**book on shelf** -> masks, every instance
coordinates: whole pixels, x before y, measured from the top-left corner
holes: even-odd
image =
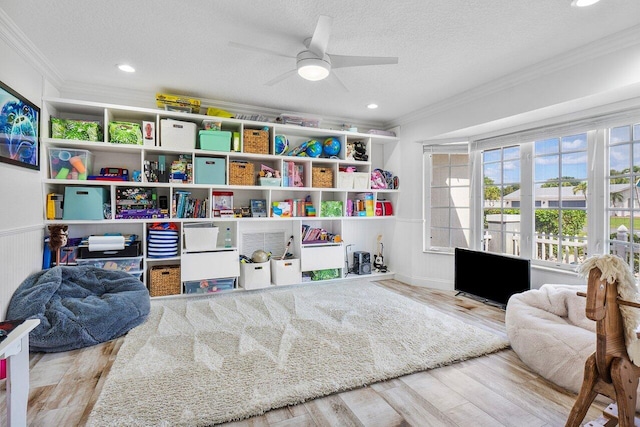
[[[301,236],[302,243],[310,244],[315,243],[332,243],[340,241],[339,235],[334,234],[329,232],[325,229],[317,227],[312,227],[302,223]]]
[[[207,199],[191,198],[191,192],[182,190],[179,190],[174,192],[172,203],[172,216],[175,218],[205,218],[207,215]]]

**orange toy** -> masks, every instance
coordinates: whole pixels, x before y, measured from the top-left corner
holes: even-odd
[[[75,167],[78,172],[78,173],[82,174],[86,173],[86,169],[83,163],[81,158],[78,156],[74,156],[69,159],[69,162]]]

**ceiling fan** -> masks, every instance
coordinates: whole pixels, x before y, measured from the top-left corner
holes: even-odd
[[[235,42],[229,42],[229,46],[295,59],[296,63],[296,69],[291,70],[265,83],[267,85],[273,85],[297,73],[302,77],[311,81],[322,80],[330,76],[335,80],[347,91],[346,87],[331,71],[331,69],[360,66],[394,64],[398,64],[398,57],[355,56],[330,54],[326,51],[331,33],[333,18],[324,15],[320,15],[312,37],[305,39],[303,44],[307,47],[294,56],[271,50]]]

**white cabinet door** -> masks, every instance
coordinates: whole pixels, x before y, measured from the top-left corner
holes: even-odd
[[[217,278],[236,277],[240,275],[239,264],[239,257],[237,249],[232,249],[221,251],[183,254],[181,260],[181,281],[188,281]]]
[[[301,271],[309,271],[336,268],[343,268],[345,264],[344,258],[343,247],[342,245],[323,245],[321,246],[305,246],[301,248]]]

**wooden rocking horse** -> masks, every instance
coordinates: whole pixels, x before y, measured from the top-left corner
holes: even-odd
[[[586,316],[596,322],[596,351],[586,360],[583,381],[579,394],[566,422],[566,427],[575,427],[580,426],[589,408],[599,393],[615,401],[604,410],[603,415],[596,420],[589,422],[584,426],[603,426],[612,427],[618,424],[622,427],[640,426],[640,419],[635,417],[637,394],[640,375],[640,368],[632,362],[625,339],[629,340],[629,336],[637,325],[625,325],[625,317],[629,323],[629,316],[624,315],[631,307],[640,308],[640,304],[635,301],[635,284],[630,270],[623,278],[610,272],[603,274],[603,270],[607,269],[607,265],[595,263],[595,256],[593,261],[582,270],[583,276],[588,270],[588,280],[587,293],[577,293],[586,297]],[[627,266],[622,259],[612,255],[597,257],[600,262],[614,262],[616,267]],[[623,282],[627,283],[627,292],[621,292]],[[622,296],[630,296],[629,300],[624,300]]]

